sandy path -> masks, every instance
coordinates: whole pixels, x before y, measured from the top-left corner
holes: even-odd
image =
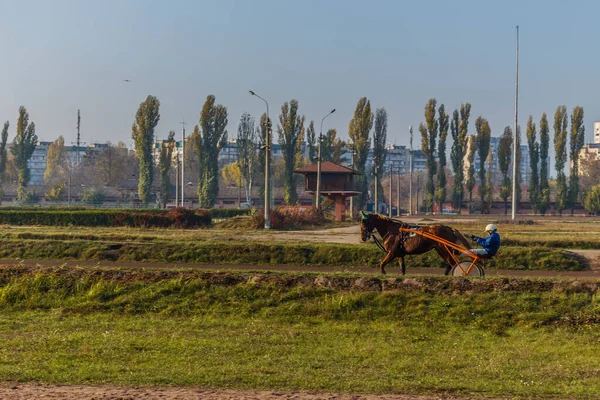
[[[220,390],[185,388],[132,388],[108,386],[83,386],[79,385],[67,386],[31,384],[12,384],[2,383],[0,387],[0,398],[8,400],[40,400],[61,399],[94,400],[186,400],[198,399],[207,400],[385,400],[467,400],[462,398],[443,396],[383,395],[361,395],[326,393],[316,393],[293,391],[266,391]],[[507,400],[495,398],[494,400]]]

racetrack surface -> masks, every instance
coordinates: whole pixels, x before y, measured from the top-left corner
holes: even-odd
[[[52,400],[56,399],[85,400],[192,400],[200,399],[205,400],[466,400],[470,398],[463,398],[444,396],[390,395],[365,395],[303,392],[297,391],[281,391],[277,390],[267,391],[234,390],[228,389],[207,389],[172,387],[164,388],[135,388],[108,386],[94,386],[72,385],[67,386],[55,385],[11,383],[0,383],[0,398],[10,400]],[[507,398],[477,398],[481,400],[507,400]]]

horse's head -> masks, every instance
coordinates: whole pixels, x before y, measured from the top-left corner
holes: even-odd
[[[360,212],[361,218],[361,239],[364,243],[370,239],[371,235],[373,229],[370,222],[370,214],[369,214],[362,211]]]

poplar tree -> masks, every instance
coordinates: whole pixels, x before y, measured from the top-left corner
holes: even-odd
[[[353,143],[355,151],[355,170],[360,174],[356,176],[356,187],[361,193],[356,199],[356,205],[357,210],[363,209],[366,202],[368,191],[367,180],[365,172],[365,168],[367,159],[371,144],[370,141],[370,132],[373,126],[373,115],[370,103],[365,96],[358,101],[353,116],[349,123],[349,127],[348,134]]]
[[[487,176],[486,195],[487,211],[489,215],[490,209],[493,201],[494,188],[492,178],[493,156],[493,151],[489,151],[487,159]]]
[[[174,138],[175,136],[175,131],[170,131],[168,135],[167,143],[164,143],[160,150],[158,170],[161,178],[160,192],[160,200],[162,208],[166,208],[169,198],[171,186],[169,174],[170,169],[171,169],[173,152],[176,143]]]
[[[136,119],[132,126],[132,137],[134,141],[139,162],[139,171],[138,194],[141,202],[145,206],[150,202],[152,182],[153,182],[154,168],[152,153],[152,148],[154,140],[154,131],[160,119],[160,112],[159,114],[160,102],[156,97],[149,95],[144,102],[141,103],[136,114]]]
[[[8,157],[7,151],[8,131],[10,125],[8,120],[4,124],[0,137],[0,183],[3,183],[6,179],[6,169]]]
[[[549,176],[549,172],[548,157],[550,137],[549,134],[549,127],[546,113],[543,113],[539,124],[540,130],[540,143],[539,148],[540,170],[538,205],[539,212],[543,215],[545,214],[549,207],[550,201]]]
[[[571,170],[569,182],[569,188],[568,201],[572,216],[574,213],[575,205],[577,201],[579,192],[579,154],[584,145],[585,140],[584,109],[580,106],[576,106],[573,110],[571,117],[570,148]]]
[[[321,157],[322,161],[328,161],[333,162],[339,164],[344,162],[343,153],[346,143],[337,137],[337,129],[329,129],[323,137],[321,148]]]
[[[200,115],[200,131],[199,140],[194,144],[199,155],[199,176],[198,189],[199,207],[204,208],[211,208],[213,207],[219,192],[218,180],[219,176],[219,169],[218,158],[220,151],[227,143],[227,131],[228,115],[226,106],[215,104],[215,95],[208,95],[205,102]]]
[[[438,122],[436,118],[436,110],[437,100],[432,98],[427,103],[424,110],[425,124],[421,123],[419,127],[419,130],[421,134],[421,149],[425,155],[426,159],[427,175],[425,201],[426,210],[431,212],[435,196],[435,186],[434,177],[437,170],[436,157],[436,142],[438,134]]]
[[[465,184],[468,192],[469,192],[469,213],[473,212],[472,211],[472,194],[476,183],[475,174],[475,167],[474,162],[477,146],[476,137],[472,135],[468,137],[470,138],[469,143],[467,150],[467,160],[469,165]]]
[[[539,145],[536,141],[536,126],[531,115],[530,115],[527,122],[526,132],[530,162],[530,171],[531,173],[529,183],[529,196],[533,214],[538,213],[539,207],[538,208],[539,198],[539,180],[538,171],[539,149]]]
[[[284,202],[288,205],[295,205],[298,199],[296,189],[295,179],[293,171],[298,164],[298,157],[303,139],[304,133],[304,116],[298,115],[298,100],[292,99],[289,103],[285,102],[282,107],[279,119],[280,124],[277,126],[280,146],[284,157]]]
[[[498,152],[498,161],[500,173],[502,174],[502,180],[500,192],[500,196],[504,202],[504,214],[507,214],[508,206],[507,200],[511,194],[511,178],[509,177],[509,173],[511,162],[511,157],[513,141],[511,128],[508,125],[504,130],[504,132],[499,141]]]
[[[50,144],[46,158],[46,169],[44,173],[44,182],[50,185],[55,178],[62,178],[68,172],[67,155],[64,143],[64,139],[61,134],[55,141]]]
[[[479,158],[479,179],[480,185],[478,189],[481,201],[481,212],[484,213],[486,209],[485,200],[487,191],[486,184],[486,163],[490,149],[491,130],[488,121],[480,116],[477,119],[475,123],[476,133],[475,141]]]
[[[35,126],[34,122],[29,122],[29,114],[24,106],[20,106],[17,124],[17,132],[12,144],[11,151],[14,157],[15,166],[18,171],[18,202],[26,202],[28,199],[28,194],[26,188],[30,179],[30,171],[28,163],[35,149],[38,139],[35,133]]]
[[[555,158],[555,168],[557,172],[557,189],[555,206],[560,215],[567,205],[567,198],[568,194],[564,169],[567,158],[566,143],[567,145],[567,133],[568,119],[566,106],[562,105],[562,106],[557,107],[554,118],[554,136]]]
[[[377,164],[373,166],[373,176],[377,176],[377,192],[381,194],[380,199],[384,198],[383,194],[384,192],[382,182],[383,177],[386,171],[384,171],[384,167],[386,159],[386,153],[385,146],[387,139],[387,132],[388,118],[386,108],[378,108],[375,113],[375,117],[373,135],[373,156],[374,160],[377,160]]]
[[[447,193],[446,184],[447,185],[445,167],[446,169],[446,142],[448,133],[449,121],[449,116],[445,111],[443,103],[438,109],[439,118],[438,116],[439,133],[438,150],[437,152],[438,156],[438,171],[437,175],[438,181],[438,187],[435,193],[435,199],[439,206],[439,213],[443,213],[443,204],[446,200]]]
[[[307,129],[307,136],[306,140],[308,148],[309,158],[310,162],[313,164],[317,162],[318,152],[317,141],[317,137],[314,126],[314,121],[311,120]]]
[[[332,151],[332,162],[339,164],[340,164],[344,163],[348,161],[343,155],[345,151],[346,147],[346,143],[339,138],[335,138],[333,142]]]
[[[464,197],[464,185],[465,181],[464,172],[464,162],[467,146],[468,128],[471,106],[469,103],[461,104],[460,115],[458,110],[454,110],[451,125],[451,131],[453,142],[451,150],[451,159],[454,175],[454,185],[452,194],[453,204],[460,214]]]
[[[238,146],[238,163],[244,182],[244,187],[247,203],[251,205],[252,199],[252,188],[254,180],[254,174],[257,162],[256,147],[256,132],[254,119],[247,113],[243,113],[238,126],[237,144]]]

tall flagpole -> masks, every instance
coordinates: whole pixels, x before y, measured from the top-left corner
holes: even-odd
[[[517,180],[517,146],[518,124],[518,78],[519,56],[519,27],[517,24],[516,29],[517,34],[516,39],[516,75],[515,98],[514,121],[513,148],[513,180],[512,203],[512,220],[516,220],[517,204],[517,186],[516,188]]]

